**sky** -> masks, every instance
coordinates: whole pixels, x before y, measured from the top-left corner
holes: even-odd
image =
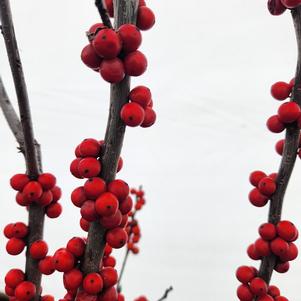
[[[269,95],[270,85],[279,80],[289,81],[294,75],[296,63],[296,44],[292,20],[289,11],[279,17],[269,16],[265,1],[243,1],[239,0],[217,1],[193,0],[189,1],[171,0],[158,1],[148,0],[147,4],[156,14],[156,24],[153,29],[144,33],[142,50],[148,58],[149,66],[146,74],[132,80],[133,86],[143,84],[151,88],[158,119],[156,125],[148,129],[136,128],[127,129],[123,148],[124,168],[118,176],[134,187],[142,184],[146,192],[147,204],[139,216],[142,231],[141,254],[130,257],[124,277],[123,288],[127,301],[144,294],[152,301],[156,301],[171,284],[174,288],[168,299],[172,301],[195,300],[235,300],[238,283],[235,277],[235,269],[242,264],[258,266],[259,262],[252,262],[246,255],[246,247],[256,240],[258,226],[267,220],[268,207],[256,208],[251,206],[247,197],[251,187],[247,180],[251,171],[261,169],[269,173],[277,171],[281,159],[274,150],[274,145],[284,134],[270,134],[265,127],[266,118],[276,113],[279,104]],[[50,253],[65,245],[69,238],[84,234],[78,224],[80,213],[70,202],[70,192],[82,182],[73,178],[68,170],[75,146],[86,137],[101,139],[104,135],[109,105],[109,85],[100,79],[99,75],[85,67],[80,59],[80,51],[87,43],[85,31],[100,19],[92,1],[72,0],[29,1],[11,1],[16,32],[27,83],[33,117],[35,136],[42,146],[44,172],[54,172],[63,191],[64,212],[59,219],[46,220],[45,238],[50,247]],[[8,186],[12,174],[24,172],[24,161],[16,149],[17,144],[0,113],[1,154],[0,159],[0,224],[2,228],[8,223],[27,219],[26,212],[14,202],[14,191]],[[301,201],[301,169],[298,160],[284,201],[283,218],[291,220],[300,228]],[[291,300],[300,301],[299,285],[301,262],[297,258],[286,275],[274,274],[272,283],[278,285],[285,296]],[[0,287],[3,287],[4,273],[12,267],[24,267],[24,256],[11,257],[5,253],[6,238],[0,236]],[[17,104],[4,44],[0,39],[0,71],[12,102]],[[43,279],[43,291],[61,299],[64,293],[61,273]],[[115,251],[119,264],[125,251]]]

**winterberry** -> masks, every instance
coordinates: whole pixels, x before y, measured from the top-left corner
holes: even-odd
[[[97,273],[89,273],[83,280],[83,288],[87,293],[92,294],[97,294],[102,290],[103,286],[103,280],[101,276]]]
[[[141,125],[144,119],[145,115],[143,108],[138,104],[136,103],[126,103],[122,108],[120,114],[120,116],[124,123],[128,126],[135,127]]]
[[[98,217],[96,209],[96,205],[94,201],[90,200],[88,200],[83,203],[83,204],[80,211],[82,217],[89,222],[95,221]]]
[[[81,59],[84,64],[90,68],[95,69],[95,70],[99,69],[102,61],[102,58],[99,57],[96,52],[94,48],[91,44],[87,44],[82,50],[81,55]]]
[[[73,238],[69,240],[66,247],[68,251],[72,253],[73,255],[77,257],[81,257],[84,253],[86,244],[84,240],[82,238],[78,237],[73,237]]]
[[[81,157],[95,157],[95,158],[99,156],[100,150],[100,145],[98,140],[92,138],[88,138],[84,140],[83,140],[79,146],[79,150],[81,155]]]
[[[252,279],[250,283],[250,289],[253,294],[257,296],[262,296],[267,294],[268,288],[268,287],[266,283],[262,278],[256,277]]]
[[[262,207],[266,205],[268,201],[268,198],[260,192],[258,188],[254,188],[254,189],[250,191],[249,196],[249,200],[254,206],[258,207]]]
[[[45,190],[49,190],[53,188],[56,184],[56,178],[53,174],[49,173],[44,173],[40,175],[39,174],[38,181],[41,185],[44,191]]]
[[[21,239],[16,238],[12,237],[14,238],[9,239],[6,245],[6,250],[8,254],[13,255],[17,255],[21,253],[24,250],[25,246],[25,242]]]
[[[152,108],[148,107],[144,110],[145,115],[144,119],[141,125],[141,127],[146,128],[151,126],[155,123],[156,119],[156,114],[154,110]]]
[[[87,180],[84,185],[84,192],[88,199],[93,199],[93,200],[100,196],[100,195],[106,191],[106,184],[104,180],[98,177],[94,177]]]
[[[23,271],[19,269],[12,269],[7,272],[7,273],[4,280],[6,285],[12,288],[14,288],[22,282],[24,281],[25,277],[25,275]]]
[[[123,228],[116,228],[108,231],[106,235],[106,240],[109,245],[113,248],[117,249],[121,248],[126,244],[128,237],[127,233],[126,232]]]
[[[155,22],[155,16],[152,10],[149,8],[145,6],[142,6],[138,8],[137,17],[137,27],[142,30],[148,30],[154,26]]]
[[[274,268],[274,270],[278,272],[279,273],[285,273],[289,270],[290,266],[289,262],[280,262],[279,264],[278,262]]]
[[[284,100],[289,97],[289,96],[291,92],[291,88],[289,84],[284,82],[279,81],[281,82],[277,82],[271,86],[271,95],[277,100]]]
[[[297,233],[297,230],[294,224],[289,221],[281,221],[277,224],[276,228],[277,230],[277,234],[283,239],[288,242],[293,241]]]
[[[111,83],[116,83],[120,82],[124,79],[125,75],[125,71],[123,63],[119,58],[115,58],[113,59],[107,60],[103,60],[100,66],[100,73],[103,79],[108,82]]]
[[[240,266],[236,271],[236,276],[239,281],[244,284],[246,284],[250,282],[251,280],[257,276],[257,273],[255,273],[254,269],[248,266]]]
[[[27,184],[26,184],[23,190],[23,194],[25,198],[30,201],[37,201],[41,196],[43,192],[43,191],[42,187],[40,183],[36,181],[31,181]]]
[[[275,225],[271,223],[265,223],[261,225],[258,230],[259,233],[262,238],[267,241],[272,240],[276,237],[277,234]]]
[[[64,249],[57,251],[54,255],[52,259],[56,270],[62,272],[67,272],[71,270],[74,266],[75,261],[74,257],[72,253]]]
[[[86,195],[83,187],[78,187],[72,191],[71,196],[71,200],[73,204],[77,207],[81,207],[83,204],[87,199]]]
[[[55,268],[53,260],[51,256],[46,256],[44,259],[40,260],[38,264],[38,268],[41,273],[45,275],[50,275],[55,272]]]
[[[18,285],[15,290],[15,296],[18,300],[23,301],[28,301],[32,299],[35,296],[36,292],[36,288],[34,284],[32,282],[28,281],[24,281]]]
[[[137,103],[143,107],[144,108],[146,108],[149,104],[151,100],[151,96],[152,97],[150,89],[144,86],[138,86],[131,90],[131,91],[129,95],[129,99],[133,102]]]
[[[294,122],[300,117],[301,111],[301,110],[298,104],[294,102],[287,102],[285,103],[284,103],[279,107],[278,112],[279,120],[284,123],[290,123]]]
[[[142,36],[139,29],[136,26],[132,24],[125,24],[121,26],[120,26],[118,30],[118,34],[122,42],[122,47],[123,51],[128,52],[132,52],[137,50],[141,44],[142,40]]]
[[[117,210],[117,211],[114,215],[106,217],[107,216],[104,216],[100,217],[100,224],[107,229],[112,229],[117,227],[121,225],[122,219],[122,215],[120,211],[121,210]]]
[[[50,218],[56,218],[60,216],[62,212],[62,208],[61,204],[57,203],[51,203],[50,205],[46,207],[46,215]]]
[[[15,174],[10,180],[10,184],[13,189],[18,191],[22,191],[24,189],[25,185],[29,183],[29,177],[25,174]]]
[[[275,255],[282,257],[280,256],[287,254],[285,253],[289,250],[289,246],[287,242],[281,238],[280,237],[276,237],[270,244],[271,250]]]
[[[124,65],[125,73],[130,76],[139,76],[143,74],[146,71],[147,67],[147,60],[143,53],[137,50],[128,54],[124,57]]]
[[[45,258],[48,252],[48,246],[46,242],[42,240],[38,240],[34,242],[30,245],[29,251],[32,258],[38,260]]]
[[[101,164],[96,158],[90,157],[86,157],[79,162],[78,167],[78,171],[81,176],[85,178],[90,178],[95,177],[100,173],[101,169]]]
[[[108,191],[115,195],[119,201],[122,201],[126,199],[126,198],[129,194],[129,186],[125,181],[117,179],[118,180],[114,180],[108,184]]]
[[[268,0],[268,8],[271,14],[274,15],[281,15],[286,9],[286,7],[282,4],[281,0]]]
[[[248,285],[244,284],[243,284],[239,286],[237,290],[237,297],[242,301],[252,301],[254,297],[254,296],[250,289]]]
[[[271,196],[276,190],[276,184],[274,180],[269,177],[264,177],[266,178],[261,179],[259,183],[258,184],[258,188],[261,193],[267,196]]]
[[[109,192],[105,192],[98,198],[97,199],[95,203],[95,209],[98,214],[102,216],[112,216],[116,214],[118,207],[118,200],[114,194]]]
[[[118,274],[116,270],[117,269],[115,269],[111,267],[104,267],[100,272],[100,274],[103,280],[103,284],[104,288],[106,288],[114,286],[117,282],[118,278]]]
[[[280,120],[278,115],[273,115],[268,119],[266,124],[268,129],[272,132],[274,133],[278,133],[282,132],[285,128],[285,124],[282,122]]]
[[[294,8],[300,5],[301,5],[301,0],[281,0],[282,4],[287,8]]]
[[[69,271],[65,273],[64,273],[63,277],[64,287],[68,290],[73,290],[79,288],[82,283],[83,277],[83,276],[82,272],[78,269],[73,269]]]

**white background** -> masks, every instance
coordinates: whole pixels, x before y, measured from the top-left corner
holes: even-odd
[[[245,247],[257,238],[257,227],[267,219],[267,207],[262,209],[252,207],[246,198],[249,191],[248,174],[257,168],[270,172],[277,171],[281,158],[274,152],[274,145],[278,138],[265,129],[265,120],[276,112],[278,104],[269,95],[270,84],[278,80],[290,80],[294,75],[296,60],[296,45],[292,21],[289,12],[279,17],[269,16],[265,1],[209,1],[149,0],[148,5],[156,12],[157,22],[153,30],[145,33],[142,49],[148,57],[149,65],[147,73],[132,83],[148,85],[152,90],[159,122],[150,129],[128,129],[122,153],[125,164],[120,176],[133,186],[144,185],[148,204],[140,215],[143,236],[140,256],[130,258],[124,280],[124,292],[128,301],[144,293],[152,301],[158,300],[168,286],[173,284],[174,290],[168,299],[173,301],[208,300],[235,300],[237,283],[234,273],[238,265],[254,263],[246,257]],[[84,66],[79,58],[82,47],[86,44],[85,30],[100,19],[92,1],[69,0],[37,1],[13,1],[12,5],[16,31],[30,96],[36,137],[42,146],[44,170],[55,173],[64,192],[63,200],[64,212],[59,219],[46,221],[45,237],[52,252],[65,244],[70,237],[84,234],[78,225],[79,210],[72,206],[69,195],[81,182],[70,175],[68,166],[73,158],[73,148],[85,137],[103,138],[108,112],[109,86],[100,79],[99,75]],[[24,172],[23,157],[15,151],[17,145],[4,120],[0,114],[1,155],[0,159],[1,227],[8,223],[26,219],[26,212],[14,202],[14,193],[7,184],[13,173]],[[301,170],[298,161],[285,201],[283,216],[301,226],[301,210],[300,193]],[[298,258],[287,275],[273,275],[273,283],[279,285],[284,295],[295,301],[301,300],[299,291],[301,272],[301,264]],[[4,274],[10,268],[24,265],[24,256],[12,257],[5,254],[6,238],[0,237],[0,283],[2,288]],[[0,39],[0,71],[12,101],[16,101],[3,41]],[[53,294],[60,299],[64,293],[60,273],[43,279],[44,292]]]

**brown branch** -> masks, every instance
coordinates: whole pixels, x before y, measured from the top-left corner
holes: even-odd
[[[95,0],[95,4],[98,10],[103,23],[103,24],[109,28],[113,28],[110,18],[108,14],[108,12],[103,3],[103,0]]]
[[[120,293],[122,289],[121,285],[121,281],[125,268],[130,252],[131,251],[127,248],[124,259],[122,265],[118,279],[117,285],[117,289],[118,293]]]
[[[167,299],[168,295],[173,289],[173,287],[171,286],[167,289],[166,290],[164,294],[158,301],[161,301]]]
[[[128,96],[130,89],[130,78],[127,76],[123,81],[117,84],[112,84],[111,89],[110,110],[105,137],[105,142],[104,151],[102,159],[102,169],[101,176],[107,183],[115,179],[118,160],[121,152],[125,131],[125,126],[119,115],[121,109],[124,104],[128,102]],[[99,269],[99,265],[102,259],[105,245],[105,228],[101,226],[99,222],[95,221],[90,224],[87,242],[82,269],[85,274],[98,271]],[[127,23],[135,23],[138,4],[138,0],[114,0],[115,22],[115,28],[117,28],[121,25]]]
[[[1,292],[0,293],[0,301],[9,301],[9,299],[7,295]]]
[[[281,216],[283,201],[286,189],[295,164],[299,142],[300,130],[295,122],[294,124],[288,126],[286,131],[285,144],[284,150],[280,167],[278,172],[277,183],[277,189],[271,200],[268,220],[271,223],[276,224],[281,220]],[[300,6],[292,10],[292,15],[294,23],[298,46],[298,60],[294,87],[292,93],[291,101],[296,101],[301,107],[301,8]],[[261,277],[268,283],[270,282],[273,270],[276,264],[276,256],[272,255],[263,258],[260,268],[259,275]]]
[[[5,44],[13,77],[16,92],[18,101],[19,110],[24,138],[24,144],[27,172],[31,179],[36,179],[41,171],[42,168],[39,159],[37,147],[34,137],[29,101],[25,80],[14,30],[9,0],[1,0],[0,5],[0,17]],[[37,294],[34,299],[37,300],[39,299],[41,281],[41,274],[39,271],[37,266],[38,262],[29,256],[29,247],[35,240],[43,238],[44,214],[44,209],[36,204],[31,204],[29,210],[29,223],[28,221],[29,233],[27,239],[26,266],[25,271],[27,280],[33,282],[36,286],[37,290]]]

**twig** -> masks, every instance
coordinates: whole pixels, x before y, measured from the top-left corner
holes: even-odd
[[[103,24],[109,28],[113,28],[107,9],[105,8],[103,4],[103,0],[95,0],[95,4],[98,10],[102,20]]]
[[[120,294],[121,290],[121,281],[125,268],[129,255],[130,251],[131,250],[127,249],[122,265],[119,276],[117,284],[117,290]]]
[[[158,301],[161,301],[167,299],[168,295],[173,289],[173,287],[171,286],[167,289],[166,290],[164,294]]]
[[[107,182],[113,181],[116,175],[117,165],[121,151],[125,132],[125,126],[119,115],[121,109],[124,104],[128,102],[128,96],[130,89],[130,78],[127,76],[123,81],[117,84],[112,84],[111,89],[110,110],[105,137],[105,142],[104,151],[102,159],[102,168],[101,177]],[[90,224],[82,270],[86,274],[98,271],[103,255],[105,244],[105,228],[101,226],[99,222],[97,221]],[[135,23],[138,3],[138,0],[114,0],[115,22],[115,28],[117,28],[121,25],[127,23]]]
[[[37,145],[35,142],[32,124],[30,108],[27,90],[19,52],[15,35],[11,12],[9,0],[0,0],[0,17],[4,39],[12,73],[19,106],[19,110],[24,139],[24,143],[27,171],[28,174],[31,179],[36,179],[42,168],[39,159]],[[29,222],[28,220],[29,233],[27,239],[26,266],[25,271],[27,280],[32,282],[36,285],[37,293],[34,300],[38,300],[39,298],[41,281],[41,274],[39,271],[37,266],[38,262],[29,255],[29,247],[35,240],[43,238],[44,214],[44,209],[36,204],[31,204],[29,210]]]
[[[286,131],[285,144],[283,155],[277,178],[277,189],[271,200],[268,220],[271,223],[276,224],[280,221],[283,202],[286,189],[295,164],[299,142],[300,131],[296,123],[288,126]],[[292,10],[292,15],[294,23],[298,46],[298,60],[295,81],[295,85],[292,92],[291,100],[297,102],[301,107],[301,8],[300,6]],[[272,255],[263,258],[260,268],[259,275],[261,277],[268,283],[270,282],[273,270],[276,264],[276,257]]]
[[[0,295],[0,301],[9,301],[9,299],[7,295],[1,292]]]

